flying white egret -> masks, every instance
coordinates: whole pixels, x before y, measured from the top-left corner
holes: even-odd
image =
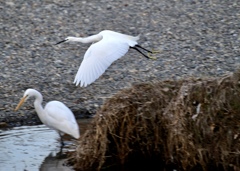
[[[27,89],[24,94],[23,98],[20,101],[15,110],[16,111],[20,108],[25,101],[30,97],[35,97],[34,106],[37,113],[42,123],[58,132],[60,136],[62,145],[64,145],[61,133],[62,132],[70,135],[77,139],[80,137],[79,127],[74,116],[72,112],[66,105],[59,101],[52,101],[47,103],[44,109],[42,105],[43,98],[41,94],[41,93],[34,89]]]
[[[93,82],[101,76],[105,71],[113,62],[126,54],[129,48],[133,48],[143,55],[144,57],[149,58],[153,58],[140,51],[141,49],[149,53],[153,53],[153,52],[142,47],[138,45],[137,40],[139,40],[139,36],[135,37],[108,30],[104,30],[97,34],[85,38],[79,37],[69,37],[55,44],[59,44],[65,42],[70,42],[93,43],[88,49],[85,54],[82,62],[75,77],[74,82],[76,86],[80,84],[81,87],[85,87]]]

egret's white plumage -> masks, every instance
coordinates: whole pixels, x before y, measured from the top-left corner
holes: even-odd
[[[90,84],[100,77],[105,71],[113,62],[126,54],[130,47],[135,49],[146,57],[149,57],[145,55],[135,47],[138,43],[137,44],[137,40],[139,40],[139,36],[136,37],[123,34],[108,30],[105,30],[95,35],[84,38],[78,37],[68,37],[64,40],[57,43],[58,44],[65,42],[69,42],[72,41],[86,43],[96,42],[91,45],[88,49],[85,54],[82,62],[75,77],[74,82],[77,85],[84,86],[84,87]],[[137,48],[138,47],[152,53],[152,52],[145,49],[138,45]]]
[[[79,127],[74,116],[72,112],[66,105],[61,102],[57,101],[52,101],[47,103],[44,109],[42,105],[43,98],[41,94],[41,93],[34,89],[27,89],[24,94],[23,98],[20,101],[15,110],[15,111],[19,109],[26,100],[30,97],[35,97],[34,106],[37,113],[42,123],[51,128],[56,130],[70,135],[77,139],[80,137],[79,128]]]

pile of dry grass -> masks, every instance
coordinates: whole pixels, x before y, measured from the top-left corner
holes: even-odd
[[[71,160],[74,164],[75,170],[108,170],[108,167],[117,170],[128,169],[132,167],[136,169],[143,170],[144,166],[149,169],[152,165],[159,170],[173,170],[173,168],[179,170],[236,170],[240,169],[240,72],[233,75],[215,79],[193,79],[177,81],[166,81],[152,84],[150,83],[136,85],[129,89],[123,90],[108,100],[96,114],[90,127],[80,139],[78,147]]]

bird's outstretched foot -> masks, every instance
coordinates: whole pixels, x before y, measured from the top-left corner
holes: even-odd
[[[130,48],[134,49],[140,53],[145,57],[149,59],[151,59],[156,60],[157,58],[153,56],[153,54],[160,53],[160,51],[153,50],[149,50],[145,48],[143,48],[143,47],[139,45],[135,45],[135,46]],[[147,52],[147,55],[145,54],[141,51],[139,50],[142,49],[142,50]]]
[[[157,60],[157,58],[153,55],[161,52],[160,50],[156,51],[158,50],[152,50],[150,51],[149,51],[147,55],[149,58],[150,59]]]

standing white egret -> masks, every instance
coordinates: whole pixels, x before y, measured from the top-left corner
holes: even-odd
[[[76,86],[80,83],[80,85],[85,87],[93,82],[101,76],[105,71],[113,62],[126,54],[129,48],[133,48],[143,55],[143,56],[147,58],[151,58],[150,56],[146,55],[138,49],[146,50],[149,53],[153,53],[153,52],[142,47],[138,45],[137,40],[139,40],[139,36],[134,37],[129,35],[122,34],[114,31],[104,30],[97,34],[85,38],[79,37],[69,37],[57,43],[58,44],[65,42],[69,42],[71,41],[75,42],[88,43],[93,43],[88,49],[85,54],[82,62],[75,77],[74,84],[75,82]]]
[[[61,134],[61,132],[68,134],[72,136],[77,139],[80,137],[79,128],[79,127],[74,116],[72,112],[66,105],[59,101],[52,101],[47,103],[44,109],[42,105],[43,98],[41,94],[41,93],[34,89],[27,89],[24,94],[23,98],[20,101],[15,110],[16,111],[20,108],[25,101],[30,97],[35,97],[34,106],[37,113],[42,123],[49,127],[50,128],[55,129],[59,133],[61,140],[62,146],[63,144],[63,140]]]

